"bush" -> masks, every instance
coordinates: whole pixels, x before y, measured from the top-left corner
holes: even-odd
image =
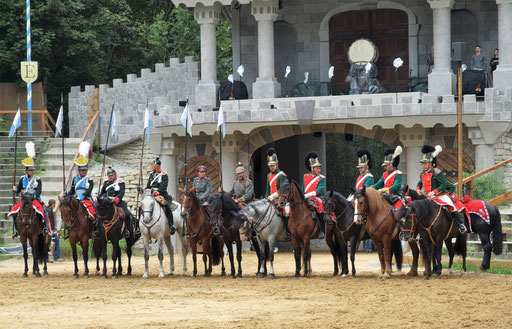
[[[503,173],[495,172],[477,178],[473,180],[474,186],[473,192],[474,194],[474,199],[488,201],[503,194],[507,192],[507,190],[503,183],[504,175]],[[474,172],[470,173],[464,173],[464,177],[468,177],[474,174]]]

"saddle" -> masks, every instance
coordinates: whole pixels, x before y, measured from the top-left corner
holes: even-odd
[[[400,197],[396,195],[392,195],[387,193],[383,193],[382,196],[390,205],[394,205],[400,198]]]
[[[306,203],[310,209],[314,211],[316,213],[318,210],[318,205],[315,199],[311,198],[307,198],[307,202]]]
[[[157,195],[156,197],[155,195],[155,199],[160,205],[165,206],[168,204],[167,200],[162,196],[161,195]]]
[[[123,209],[123,208],[116,206],[117,208],[117,210],[119,218],[124,219],[126,219],[126,214],[124,210]]]

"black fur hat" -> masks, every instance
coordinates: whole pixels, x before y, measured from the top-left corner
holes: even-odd
[[[383,166],[387,165],[392,163],[393,167],[397,168],[400,162],[400,155],[402,152],[402,147],[400,146],[395,147],[397,148],[391,148],[387,149],[384,153],[385,157],[382,166]]]
[[[436,157],[442,152],[442,148],[439,144],[434,147],[430,145],[423,145],[422,150],[423,156],[420,162],[431,162],[434,168],[435,167],[437,166],[436,160]]]
[[[358,158],[358,168],[363,166],[367,166],[369,170],[370,169],[373,167],[373,163],[372,159],[371,154],[368,150],[364,149],[361,149],[357,150],[356,154]]]
[[[318,160],[318,154],[314,152],[310,152],[308,153],[307,153],[304,160],[305,160],[305,164],[306,168],[308,171],[312,171],[312,168],[317,166],[321,166],[320,162]]]

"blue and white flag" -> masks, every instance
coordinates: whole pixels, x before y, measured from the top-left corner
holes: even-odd
[[[149,115],[149,111],[147,107],[145,109],[144,126],[145,130],[146,130],[147,139],[148,141],[150,137],[151,121]]]
[[[56,138],[59,134],[63,135],[63,119],[64,121],[63,112],[63,105],[61,105],[59,112],[58,117],[56,121],[56,127],[55,136]]]
[[[222,137],[225,138],[226,130],[225,121],[223,111],[223,107],[221,103],[219,110],[218,117],[217,129],[219,130],[219,134],[221,130],[222,132]]]
[[[111,127],[112,128],[111,137],[113,137],[115,140],[118,136],[118,134],[116,121],[115,110],[112,114]]]
[[[11,126],[9,134],[9,138],[13,136],[18,128],[21,126],[21,122],[20,111],[19,106],[18,109]]]
[[[182,115],[180,119],[181,124],[182,122],[183,127],[185,127],[188,134],[192,137],[192,127],[193,123],[192,118],[190,112],[188,108],[188,104],[187,104],[184,109]]]

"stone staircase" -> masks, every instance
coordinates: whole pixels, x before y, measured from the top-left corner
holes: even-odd
[[[24,173],[24,168],[20,161],[26,157],[25,143],[29,141],[33,141],[35,145],[36,155],[35,161],[36,165],[36,175],[42,177],[43,185],[42,199],[46,202],[51,198],[56,199],[62,188],[62,142],[60,138],[52,138],[45,136],[18,136],[16,184]],[[11,238],[12,230],[12,217],[6,217],[12,206],[12,173],[14,161],[14,138],[0,137],[0,244],[18,244],[18,239],[14,240]],[[70,162],[74,159],[80,140],[79,138],[66,138],[64,151],[66,175]]]

